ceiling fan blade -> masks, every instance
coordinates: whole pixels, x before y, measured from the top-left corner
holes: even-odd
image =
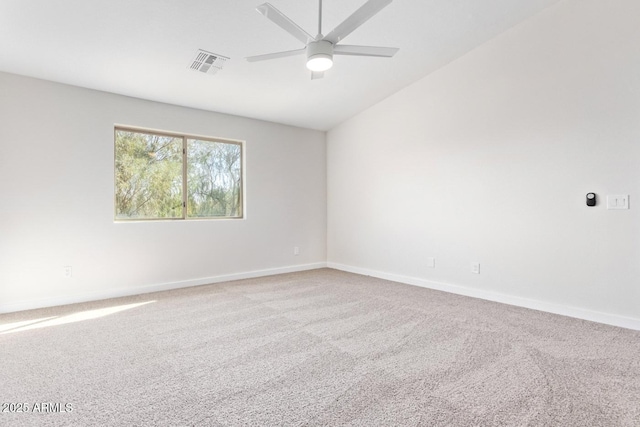
[[[302,49],[266,54],[248,57],[244,58],[249,62],[253,62],[267,60],[280,58],[292,56],[305,53],[305,48]]]
[[[256,10],[297,39],[306,45],[309,41],[313,41],[315,37],[313,37],[305,31],[289,18],[269,3],[264,3],[256,8]]]
[[[365,46],[343,45],[335,45],[334,48],[334,55],[366,56],[377,57],[391,57],[395,55],[399,50],[399,48]]]
[[[392,2],[392,0],[370,0],[357,10],[344,21],[340,24],[323,39],[332,42],[334,45],[344,38]]]
[[[311,74],[311,80],[313,80],[320,79],[324,77],[324,72],[318,72],[312,71]]]

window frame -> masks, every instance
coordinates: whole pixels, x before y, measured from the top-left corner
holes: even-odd
[[[114,181],[113,193],[114,211],[113,209],[114,222],[186,221],[231,220],[245,220],[245,141],[239,140],[160,130],[123,125],[114,125],[113,143],[114,151],[113,165],[114,171],[113,177]],[[148,218],[122,218],[117,216],[117,200],[116,196],[117,192],[117,175],[116,164],[117,158],[116,145],[117,131],[141,133],[165,137],[182,138],[182,217]],[[239,198],[239,215],[233,216],[188,217],[188,161],[188,140],[194,140],[235,145],[240,146],[240,175]]]

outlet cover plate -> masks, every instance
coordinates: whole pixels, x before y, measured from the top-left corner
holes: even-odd
[[[471,272],[475,274],[480,274],[480,263],[473,262],[475,263],[471,263]]]

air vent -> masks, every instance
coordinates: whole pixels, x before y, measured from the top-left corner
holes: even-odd
[[[220,70],[221,70],[225,63],[229,58],[216,54],[202,50],[198,50],[198,51],[191,65],[190,64],[190,69],[201,72],[209,74],[216,74]]]

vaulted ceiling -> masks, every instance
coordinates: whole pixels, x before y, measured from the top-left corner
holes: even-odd
[[[302,44],[254,10],[263,0],[1,0],[0,5],[0,70],[33,77],[145,99],[321,130],[327,130],[523,21],[560,0],[396,0],[346,38],[344,43],[396,47],[401,48],[393,59],[337,56],[334,65],[321,80],[311,80],[302,55],[249,64],[244,57],[301,48]],[[318,0],[268,0],[313,36],[317,31]],[[327,33],[362,5],[366,0],[323,0],[323,33]],[[189,68],[199,48],[230,58],[215,76],[194,71]]]

